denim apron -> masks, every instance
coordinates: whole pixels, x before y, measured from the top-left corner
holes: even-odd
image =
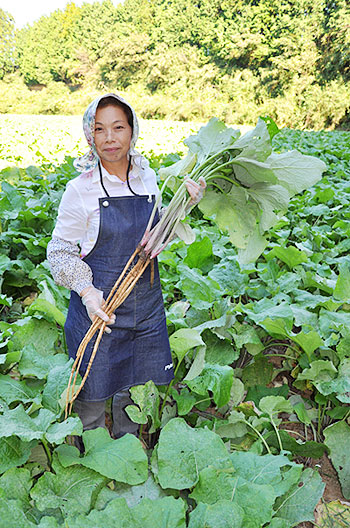
[[[92,401],[103,401],[124,389],[153,380],[155,384],[162,385],[168,384],[174,376],[157,262],[154,258],[154,282],[151,286],[149,265],[128,297],[115,312],[116,318],[115,324],[109,326],[113,331],[109,334],[104,333],[85,385],[79,396],[79,400]],[[103,291],[106,299],[120,273],[140,241],[144,232],[154,204],[154,197],[150,201],[148,196],[107,197],[99,199],[100,219],[99,234],[95,245],[89,254],[83,259],[92,269],[94,286]],[[72,290],[65,328],[69,356],[74,358],[80,343],[90,326],[91,322],[78,294]],[[81,376],[85,373],[97,334],[96,333],[86,349],[80,371]]]

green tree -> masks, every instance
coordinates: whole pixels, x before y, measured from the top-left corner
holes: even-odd
[[[0,8],[0,79],[2,79],[6,73],[10,72],[14,70],[15,62],[15,37],[14,20],[12,16],[4,10]]]

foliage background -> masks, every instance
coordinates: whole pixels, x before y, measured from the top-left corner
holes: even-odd
[[[257,115],[269,114],[281,126],[321,129],[348,128],[350,123],[350,92],[349,88],[350,66],[350,9],[345,0],[198,0],[126,0],[116,7],[108,0],[78,7],[73,2],[15,33],[12,16],[0,9],[1,90],[0,113],[80,114],[90,100],[99,93],[112,90],[122,92],[135,107],[141,117],[204,121],[213,115],[232,123],[255,124]]]

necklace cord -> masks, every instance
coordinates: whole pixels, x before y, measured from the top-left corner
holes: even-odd
[[[128,187],[131,193],[136,196],[142,196],[132,190],[129,179],[129,175],[131,167],[131,156],[129,159],[127,171],[126,175],[126,179]],[[107,191],[103,182],[101,166],[100,162],[99,160],[98,165],[100,177],[100,182],[103,189],[107,197],[110,197],[109,193]]]

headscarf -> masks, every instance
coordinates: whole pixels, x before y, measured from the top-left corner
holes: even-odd
[[[143,169],[149,166],[149,164],[145,157],[134,149],[139,133],[139,126],[135,111],[127,101],[117,94],[110,93],[100,96],[90,103],[83,116],[83,129],[87,142],[91,149],[84,155],[75,159],[73,163],[74,166],[78,172],[88,172],[93,170],[97,165],[99,161],[99,157],[97,153],[94,140],[95,118],[98,105],[101,100],[106,97],[113,97],[115,98],[129,107],[132,113],[133,119],[133,131],[128,156],[132,158],[132,165]]]

